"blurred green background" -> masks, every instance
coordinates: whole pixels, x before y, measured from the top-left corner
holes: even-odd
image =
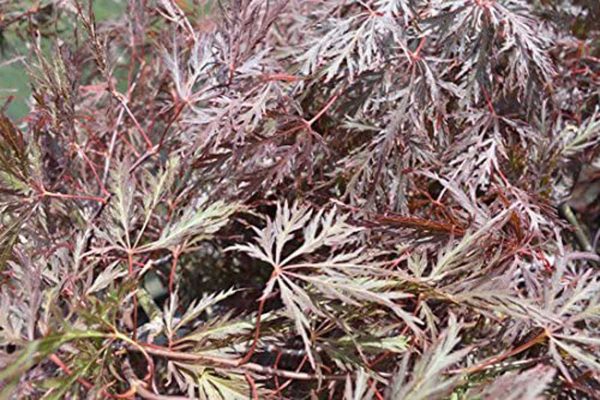
[[[27,115],[30,92],[29,79],[25,66],[27,62],[28,51],[24,42],[12,30],[5,32],[0,40],[1,51],[0,56],[0,106],[11,96],[15,96],[7,110],[7,114],[14,119],[19,119]],[[94,0],[93,5],[97,20],[102,21],[123,14],[126,7],[126,0]],[[43,7],[47,2],[42,1],[20,0],[14,1],[8,6],[0,0],[0,6],[5,6],[4,10],[0,7],[0,20],[9,18],[13,15],[25,11],[37,3]],[[26,57],[18,62],[9,62],[20,56]],[[42,39],[50,44],[56,39]],[[43,46],[52,52],[53,46]],[[71,32],[66,28],[63,35],[67,35]],[[62,18],[68,18],[65,14]]]

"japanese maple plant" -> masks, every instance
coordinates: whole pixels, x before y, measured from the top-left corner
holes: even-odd
[[[598,255],[600,199],[599,29],[594,25],[600,12],[595,1],[453,0],[122,0],[123,11],[111,17],[98,17],[99,0],[0,0],[0,26],[5,45],[2,67],[18,65],[28,77],[31,92],[25,117],[8,116],[10,98],[4,97],[0,119],[0,398],[29,399],[483,399],[592,399],[600,394],[600,259]]]

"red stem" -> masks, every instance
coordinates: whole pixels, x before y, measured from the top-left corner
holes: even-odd
[[[258,342],[260,334],[261,318],[266,300],[267,296],[263,296],[260,301],[257,316],[256,326],[252,346],[243,358],[239,360],[237,365],[242,365],[246,363],[250,360],[254,353],[256,349]]]

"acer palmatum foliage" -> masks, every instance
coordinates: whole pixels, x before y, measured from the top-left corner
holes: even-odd
[[[94,4],[72,1],[21,2],[0,1],[0,30],[6,35],[8,60],[1,68],[21,63],[29,74],[32,93],[26,118],[0,117],[0,394],[6,398],[291,399],[483,399],[594,398],[600,390],[598,211],[600,130],[597,90],[600,66],[593,16],[599,14],[595,2],[494,0],[263,1],[129,0],[122,14],[103,20],[96,19]]]

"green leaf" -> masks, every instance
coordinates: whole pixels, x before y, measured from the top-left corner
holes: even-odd
[[[184,210],[179,219],[165,227],[158,240],[138,248],[137,251],[141,253],[163,249],[167,249],[185,242],[187,246],[191,246],[199,241],[208,239],[227,223],[231,215],[239,209],[239,206],[235,204],[227,204],[221,201],[218,201],[209,205],[204,204],[198,207],[191,206]]]

